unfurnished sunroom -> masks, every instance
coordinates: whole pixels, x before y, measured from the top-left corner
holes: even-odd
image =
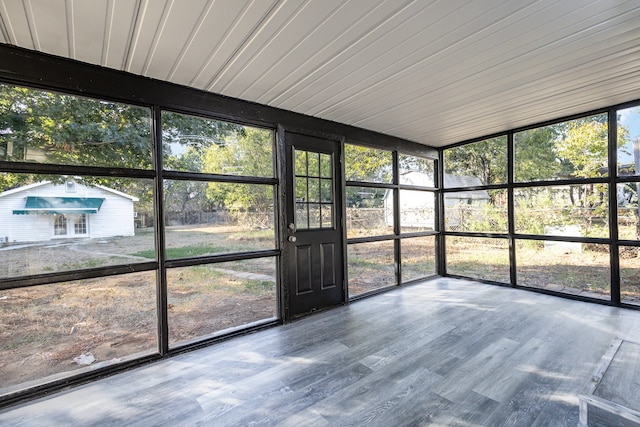
[[[36,204],[27,192],[0,227],[0,393],[3,406],[77,383],[297,319],[308,314],[439,277],[463,278],[630,310],[640,308],[640,87],[637,36],[640,8],[635,2],[404,2],[312,1],[218,2],[201,0],[184,7],[173,1],[104,2],[4,2],[0,12],[0,201],[46,181],[57,199],[79,198],[70,189],[79,188],[96,204],[100,193],[127,201],[126,207],[100,220],[101,235],[88,232],[109,206],[108,196],[92,213],[42,211],[22,222],[14,220]],[[36,234],[30,224],[37,219],[51,229],[49,235]]]

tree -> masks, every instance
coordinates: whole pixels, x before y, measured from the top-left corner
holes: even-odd
[[[483,185],[499,184],[507,183],[507,142],[506,137],[497,137],[445,150],[445,173],[458,175],[478,177]]]
[[[228,137],[224,140],[224,144],[212,144],[204,151],[204,172],[230,174],[259,177],[273,177],[273,133],[268,130],[246,127],[242,132]],[[246,220],[253,227],[272,227],[274,196],[273,186],[268,185],[212,182],[207,185],[206,195],[212,202],[219,206],[230,210],[238,220]]]
[[[151,126],[150,109],[128,105],[0,84],[0,159],[8,161],[26,161],[70,165],[121,167],[151,169]],[[38,180],[63,181],[68,177],[57,175],[43,175],[3,173],[0,177],[0,192]],[[87,184],[101,183],[105,180],[113,183],[114,178],[98,178],[88,177],[76,179]],[[131,180],[122,179],[121,184]]]
[[[562,168],[562,163],[557,157],[555,149],[555,143],[560,131],[558,124],[519,132],[514,137],[514,149],[515,153],[514,170],[516,182],[526,182],[547,179],[552,179],[559,174]]]
[[[391,182],[393,166],[392,159],[392,154],[390,151],[374,149],[366,147],[349,144],[345,144],[345,172],[347,181],[364,181],[386,183]]]

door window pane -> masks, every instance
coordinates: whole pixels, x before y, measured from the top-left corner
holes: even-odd
[[[322,153],[320,155],[320,176],[324,178],[331,178],[332,176],[332,172],[331,155]]]
[[[65,176],[48,175],[46,181],[43,176],[22,174],[4,174],[12,184],[0,192],[0,225],[0,244],[1,250],[0,278],[4,278],[146,262],[156,260],[153,228],[153,181],[146,179],[99,177],[77,177],[72,180]]]
[[[164,111],[162,115],[163,141],[163,168],[169,170],[243,176],[264,177],[274,177],[273,161],[274,139],[273,131],[194,116]]]
[[[514,137],[515,149],[515,182],[521,182],[578,178],[590,178],[607,176],[608,158],[608,122],[606,113],[587,117],[515,133]]]
[[[294,179],[295,191],[295,214],[296,228],[300,230],[319,228],[333,228],[334,224],[333,194],[334,182],[332,172],[332,156],[333,155],[294,149],[294,165],[295,175]]]
[[[151,114],[150,109],[118,103],[8,85],[0,84],[0,116],[11,120],[0,120],[0,160],[84,166],[123,167],[142,169],[151,169],[152,151]]]
[[[261,250],[275,249],[274,202],[274,186],[268,185],[173,180],[164,180],[164,193],[167,258],[172,259]]]
[[[276,260],[272,257],[167,269],[168,290],[169,340],[171,346],[218,334],[222,334],[230,329],[277,316],[276,283]]]

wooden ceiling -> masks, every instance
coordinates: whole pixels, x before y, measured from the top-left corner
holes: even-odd
[[[168,0],[0,0],[0,42],[218,93],[381,132],[436,147],[614,104],[640,99],[640,4],[639,0]]]

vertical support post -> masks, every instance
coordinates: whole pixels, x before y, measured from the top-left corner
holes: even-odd
[[[608,112],[608,183],[609,203],[610,261],[610,282],[611,302],[617,305],[621,304],[620,274],[619,271],[618,217],[617,204],[617,185],[616,181],[617,173],[617,111],[611,107]]]
[[[507,197],[508,219],[508,236],[510,267],[510,282],[512,287],[517,287],[517,259],[515,233],[515,210],[514,187],[513,185],[515,181],[515,140],[513,131],[507,134],[507,169],[508,173],[507,180]]]
[[[293,171],[288,171],[286,165],[285,136],[285,130],[282,126],[278,126],[274,135],[275,139],[274,161],[275,169],[275,175],[278,179],[277,187],[275,192],[276,202],[275,220],[276,224],[277,248],[279,252],[278,260],[277,279],[277,285],[276,290],[279,318],[285,321],[287,320],[288,306],[288,289],[287,287],[288,275],[286,259],[286,252],[285,235],[287,227],[286,220],[286,198],[287,194],[286,189],[286,173],[293,173]]]
[[[444,149],[439,149],[438,154],[438,160],[436,164],[436,187],[438,188],[436,193],[437,225],[437,231],[439,232],[436,239],[436,257],[437,273],[441,276],[447,276],[446,265],[446,258],[445,223],[445,218],[444,203],[445,199],[443,190],[444,188]]]
[[[153,162],[155,171],[154,188],[155,222],[155,242],[156,246],[158,267],[156,280],[157,282],[157,287],[158,347],[160,355],[165,355],[169,353],[168,322],[168,292],[165,262],[166,258],[165,241],[164,211],[163,194],[163,171],[162,144],[162,119],[161,110],[158,105],[154,105],[153,110]]]
[[[394,194],[394,232],[395,236],[394,241],[394,260],[396,280],[396,285],[402,285],[401,247],[401,242],[400,238],[401,230],[400,205],[399,176],[399,154],[397,150],[393,150],[392,155],[393,183],[395,187],[393,190]]]

